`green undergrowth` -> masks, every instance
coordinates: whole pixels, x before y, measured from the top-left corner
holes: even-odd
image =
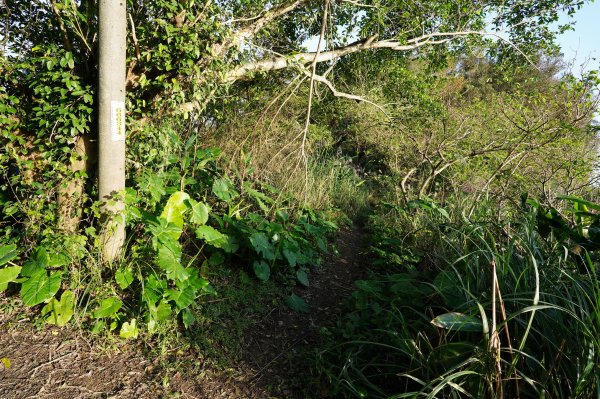
[[[591,398],[599,393],[600,335],[600,292],[597,248],[599,244],[600,206],[574,197],[564,197],[561,212],[524,197],[522,206],[499,220],[490,217],[489,209],[484,206],[468,218],[462,208],[443,207],[427,199],[410,202],[404,206],[384,205],[370,221],[371,255],[375,265],[369,278],[357,282],[347,312],[332,332],[329,347],[320,353],[319,366],[333,386],[332,397],[405,398],[491,398],[510,397],[533,398]]]
[[[125,339],[156,335],[166,337],[181,327],[190,330],[193,326],[210,324],[200,305],[204,300],[213,303],[226,300],[231,290],[217,291],[211,281],[227,275],[227,270],[247,276],[255,284],[267,284],[274,279],[279,283],[281,297],[292,284],[309,285],[310,268],[319,264],[323,255],[329,251],[329,240],[338,227],[327,214],[299,205],[271,186],[224,173],[218,166],[219,151],[215,149],[193,149],[189,143],[182,143],[173,150],[173,163],[160,164],[135,172],[127,190],[122,194],[127,205],[125,215],[128,233],[128,242],[121,260],[111,264],[103,264],[98,257],[99,239],[93,223],[82,234],[66,235],[47,230],[32,250],[20,246],[17,236],[0,246],[0,291],[33,309],[39,316],[38,322],[63,326],[74,320],[81,326],[95,333],[117,333]],[[285,300],[292,307],[301,308],[306,305],[294,295]],[[263,288],[254,290],[254,295],[259,295]]]

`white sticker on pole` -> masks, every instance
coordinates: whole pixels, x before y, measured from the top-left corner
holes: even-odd
[[[111,101],[111,123],[112,141],[125,141],[125,103],[122,101]]]

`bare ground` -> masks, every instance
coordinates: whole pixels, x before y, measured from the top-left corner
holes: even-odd
[[[357,229],[341,230],[337,243],[339,255],[330,257],[321,268],[311,273],[311,286],[307,288],[296,288],[294,292],[305,300],[312,310],[308,313],[297,313],[282,305],[273,306],[262,319],[248,328],[244,335],[244,348],[240,357],[227,370],[217,369],[203,362],[201,356],[191,350],[175,354],[179,368],[164,368],[164,360],[150,358],[144,348],[119,341],[104,349],[99,342],[87,340],[83,334],[75,330],[47,327],[40,331],[27,322],[20,323],[9,316],[0,314],[0,357],[10,359],[10,368],[4,368],[0,362],[0,398],[4,399],[141,398],[321,398],[326,394],[320,390],[322,379],[314,370],[312,356],[321,341],[319,330],[332,324],[339,313],[344,300],[351,293],[354,281],[362,275],[364,265],[359,253],[362,243],[362,233]]]

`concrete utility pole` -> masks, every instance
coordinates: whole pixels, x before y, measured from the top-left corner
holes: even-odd
[[[99,103],[98,113],[99,121],[99,198],[103,203],[101,210],[104,218],[101,237],[104,259],[110,263],[121,254],[125,238],[124,202],[116,196],[125,189],[125,105],[126,53],[126,0],[99,0]]]

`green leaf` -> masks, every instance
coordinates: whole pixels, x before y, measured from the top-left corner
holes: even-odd
[[[12,260],[19,254],[16,250],[16,245],[12,244],[9,245],[4,245],[0,247],[0,266],[3,265]]]
[[[305,270],[298,270],[296,273],[297,280],[304,286],[307,287],[309,287],[309,283],[308,276]]]
[[[262,281],[268,281],[268,280],[270,276],[270,268],[268,264],[264,261],[255,261],[253,264],[253,269],[256,276]]]
[[[586,207],[597,211],[600,211],[600,204],[597,204],[583,199],[575,196],[558,196],[557,198],[571,202],[571,203]]]
[[[158,278],[154,275],[150,275],[144,282],[142,294],[142,299],[150,305],[154,305],[157,302],[162,298],[164,293],[168,287],[167,281]]]
[[[440,328],[451,330],[471,332],[483,332],[483,322],[475,317],[455,312],[450,312],[438,316],[431,321],[431,323]]]
[[[308,313],[310,309],[308,304],[300,297],[294,294],[291,294],[290,296],[285,299],[285,302],[288,307],[295,311],[304,313]]]
[[[153,220],[149,218],[145,218],[147,223],[147,227],[150,232],[155,239],[152,241],[164,241],[166,237],[172,240],[177,241],[180,235],[181,235],[182,229],[175,225],[162,218],[156,218]]]
[[[128,268],[120,268],[116,271],[115,276],[115,280],[121,289],[125,289],[130,286],[134,279],[132,271]]]
[[[15,282],[21,270],[21,266],[14,266],[0,269],[0,292],[6,290],[10,282]]]
[[[204,203],[196,201],[192,199],[187,200],[187,204],[191,210],[190,222],[194,224],[200,225],[204,225],[208,220],[210,210],[211,210],[209,206]]]
[[[288,248],[284,244],[284,248],[282,251],[283,254],[286,259],[291,267],[295,267],[298,263],[298,253],[296,250]]]
[[[166,291],[168,299],[173,301],[179,310],[186,308],[193,303],[196,298],[196,294],[197,290],[192,286],[188,286],[182,289],[169,289]]]
[[[137,321],[134,317],[130,322],[124,322],[122,326],[121,327],[120,333],[120,337],[125,339],[129,339],[133,338],[134,339],[138,337],[139,331],[137,325]]]
[[[182,320],[186,329],[188,329],[194,324],[196,319],[190,309],[187,308],[182,310]]]
[[[1,358],[0,359],[0,364],[1,362],[4,368],[5,369],[9,369],[11,366],[11,362],[8,358],[4,357],[3,357]]]
[[[211,266],[217,266],[223,264],[225,261],[225,257],[221,251],[219,251],[214,253],[210,256],[208,260],[208,264]]]
[[[233,238],[227,235],[222,233],[210,226],[205,225],[197,228],[196,233],[197,238],[204,240],[208,244],[213,246],[224,250],[229,253],[235,252],[238,248],[237,244]]]
[[[163,211],[160,216],[168,222],[173,224],[180,228],[183,228],[184,221],[183,216],[187,209],[186,201],[190,199],[189,195],[184,192],[179,191],[172,194],[168,200]]]
[[[162,300],[156,308],[153,317],[158,321],[165,321],[169,319],[170,319],[172,311],[171,307],[167,300]]]
[[[257,253],[262,255],[263,258],[269,260],[275,260],[275,249],[273,245],[269,241],[268,237],[264,233],[260,232],[255,232],[249,239],[252,246]]]
[[[21,288],[21,296],[25,305],[30,306],[34,306],[50,299],[54,296],[60,287],[62,274],[58,272],[51,273],[49,277],[44,269],[38,269],[32,274],[30,278],[23,282]]]
[[[53,297],[50,302],[44,306],[41,312],[42,316],[48,315],[45,321],[49,324],[53,324],[59,326],[65,326],[72,317],[74,313],[75,298],[73,292],[69,290],[62,292],[60,301]]]
[[[30,259],[34,261],[39,265],[45,268],[49,265],[50,261],[50,258],[48,254],[46,249],[43,247],[38,247],[32,255]]]
[[[62,252],[58,252],[60,253],[52,253],[48,254],[48,261],[47,266],[50,267],[57,267],[66,265],[70,263],[71,259],[71,257],[66,254]]]
[[[175,257],[179,259],[182,254],[182,248],[180,243],[178,239],[176,239],[172,236],[167,234],[162,234],[155,243],[157,251],[162,246],[167,248],[173,253]],[[173,224],[172,226],[176,227]]]
[[[221,200],[225,202],[228,202],[239,195],[234,189],[232,183],[226,178],[221,178],[214,181],[212,188],[213,193]]]
[[[24,264],[20,274],[24,277],[30,277],[36,272],[42,270],[40,271],[45,271],[45,266],[39,263],[32,259],[30,259]]]
[[[94,325],[92,329],[92,333],[94,334],[98,334],[103,330],[106,325],[105,321],[102,319],[98,319]]]
[[[185,268],[181,265],[179,255],[181,254],[174,253],[171,249],[164,245],[160,245],[158,251],[157,260],[157,264],[167,273],[167,277],[172,280],[181,281],[186,280],[189,276],[189,275]]]
[[[455,288],[460,286],[460,281],[458,275],[452,271],[442,270],[435,278],[433,282],[434,287],[438,290],[444,300],[444,303],[449,309],[456,308],[465,301],[466,298],[462,295],[462,291]]]
[[[197,238],[202,239],[208,244],[213,245],[218,242],[225,241],[225,235],[212,227],[204,225],[197,228],[196,233]]]
[[[189,274],[189,279],[182,283],[178,285],[182,287],[190,286],[197,290],[204,289],[209,285],[209,281],[204,278],[200,276],[198,268],[187,268],[186,270]]]
[[[98,319],[101,318],[106,318],[115,316],[115,315],[122,306],[122,302],[119,298],[115,297],[110,297],[103,300],[102,301],[97,309],[93,313],[93,317]]]

